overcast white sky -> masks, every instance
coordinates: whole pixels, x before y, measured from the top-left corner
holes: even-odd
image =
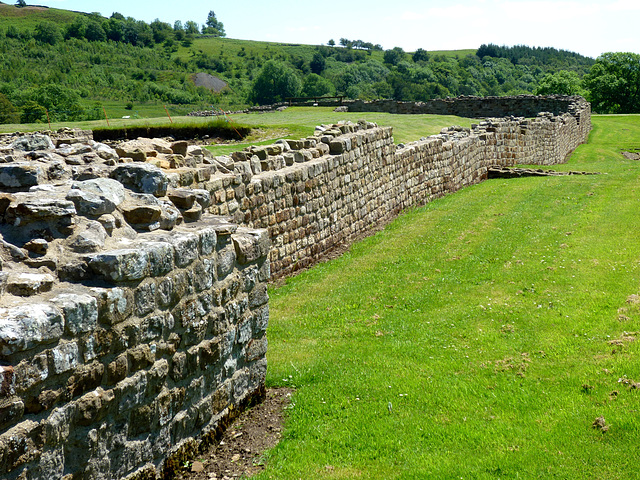
[[[204,23],[211,9],[223,23],[228,37],[242,39],[305,44],[326,44],[330,38],[338,42],[340,38],[357,39],[381,45],[386,49],[398,46],[409,52],[420,48],[431,50],[475,49],[484,43],[549,47],[573,51],[595,58],[603,52],[624,51],[640,53],[640,0],[439,0],[402,0],[398,1],[376,0],[333,2],[290,0],[165,1],[147,0],[27,0],[27,3],[86,12],[98,12],[107,17],[116,12],[148,22],[158,19],[173,24],[177,20]]]

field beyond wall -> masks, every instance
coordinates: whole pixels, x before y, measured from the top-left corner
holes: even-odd
[[[465,478],[581,478],[622,479],[637,477],[637,453],[640,440],[640,363],[637,359],[640,331],[640,245],[637,228],[640,162],[625,159],[620,152],[640,149],[640,116],[594,116],[589,143],[579,147],[567,164],[553,167],[557,170],[583,170],[603,175],[489,180],[406,213],[381,232],[353,246],[343,257],[316,267],[270,290],[270,306],[268,386],[293,386],[297,389],[281,443],[268,456],[267,469],[259,478]]]

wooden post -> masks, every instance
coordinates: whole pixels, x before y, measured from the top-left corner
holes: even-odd
[[[108,127],[109,126],[110,126],[109,120],[107,115],[105,107],[103,105],[103,110]]]
[[[164,107],[168,117],[169,117],[170,123],[173,123],[172,119],[166,106],[165,104]]]

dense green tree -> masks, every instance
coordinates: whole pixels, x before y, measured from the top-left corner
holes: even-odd
[[[27,5],[26,1],[24,0],[17,0],[16,2],[16,6],[19,8],[26,7]]]
[[[335,87],[329,80],[314,73],[311,73],[304,79],[302,87],[302,96],[308,97],[323,96],[333,96],[335,93]]]
[[[198,34],[200,30],[199,27],[198,23],[195,22],[190,20],[185,23],[185,31],[187,35],[194,35]]]
[[[87,22],[85,32],[85,38],[90,41],[106,41],[107,37],[106,33],[101,23],[95,20],[91,20]]]
[[[20,123],[32,123],[45,122],[47,119],[47,112],[45,108],[34,101],[29,100],[22,105],[22,112],[20,118]]]
[[[66,30],[65,35],[65,39],[73,38],[77,38],[81,39],[85,38],[87,23],[87,19],[83,16],[77,16],[72,23],[68,24]]]
[[[33,115],[40,111],[28,102],[31,102],[44,108],[49,111],[49,118],[52,120],[64,121],[81,119],[85,109],[81,105],[80,96],[75,91],[57,84],[45,84],[31,91],[24,92],[29,99],[23,108],[24,111],[29,110],[25,107],[30,105],[30,109],[34,111],[29,114]]]
[[[324,56],[319,52],[315,52],[311,61],[309,65],[312,73],[320,75],[325,69],[326,63]]]
[[[582,92],[580,85],[581,82],[579,77],[576,72],[561,70],[551,74],[546,74],[539,83],[535,90],[535,94],[540,95],[550,95],[554,94],[561,95],[580,95]]]
[[[63,40],[63,36],[61,31],[57,24],[49,21],[42,21],[36,25],[33,36],[38,42],[54,45],[59,42]]]
[[[384,53],[383,57],[385,63],[392,65],[396,65],[404,59],[405,54],[404,50],[400,47],[394,47],[393,49],[387,50]]]
[[[110,19],[105,22],[103,28],[107,37],[107,39],[116,42],[120,42],[124,41],[125,35],[125,24],[124,20],[116,18],[113,15]]]
[[[225,37],[226,35],[223,23],[218,20],[217,19],[214,11],[210,11],[207,18],[206,22],[206,26],[203,26],[202,33],[205,34],[212,35],[216,37]]]
[[[335,42],[333,39],[330,39],[327,44],[328,45],[332,47],[334,47],[336,43]]]
[[[173,29],[170,24],[165,22],[161,22],[159,19],[155,19],[150,25],[155,43],[162,43],[173,37]]]
[[[0,124],[18,123],[20,119],[17,109],[15,107],[3,93],[0,93]]]
[[[588,98],[592,103],[594,110],[600,113],[640,113],[640,54],[625,52],[610,52],[603,54],[598,58],[588,74],[584,78],[584,84],[588,92]]]
[[[412,60],[417,63],[418,62],[425,62],[429,60],[429,56],[426,50],[422,49],[423,48],[419,48],[413,53],[412,58]]]
[[[286,98],[299,96],[301,89],[301,82],[294,70],[283,63],[275,60],[269,60],[264,65],[252,85],[249,95],[249,100],[259,104],[270,104],[280,102]]]

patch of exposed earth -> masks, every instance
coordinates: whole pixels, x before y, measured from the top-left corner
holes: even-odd
[[[241,477],[246,478],[255,475],[264,469],[264,453],[275,446],[279,442],[283,425],[284,411],[289,404],[293,390],[289,388],[268,389],[264,402],[242,413],[226,430],[219,444],[214,446],[197,460],[190,464],[190,471],[177,478],[185,480],[230,480]]]

